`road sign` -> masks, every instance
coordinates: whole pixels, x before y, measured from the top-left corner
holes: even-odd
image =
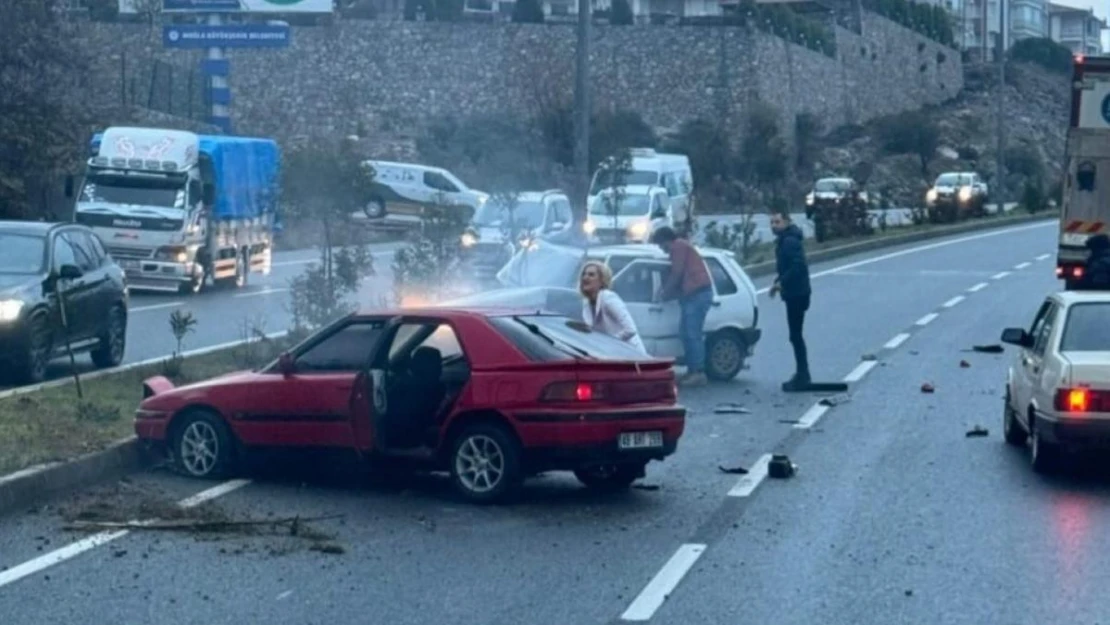
[[[246,13],[333,13],[333,0],[163,0],[163,12],[197,12],[206,13],[223,12]]]
[[[209,25],[178,24],[163,26],[163,42],[165,48],[275,48],[288,47],[291,39],[291,29],[285,25],[243,24],[213,26]]]

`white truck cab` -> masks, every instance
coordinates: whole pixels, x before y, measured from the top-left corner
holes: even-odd
[[[663,226],[673,226],[675,222],[671,200],[663,187],[649,185],[630,185],[625,187],[604,189],[599,193],[595,202],[591,205],[587,219],[582,226],[591,242],[609,244],[636,243],[648,243],[653,232]]]

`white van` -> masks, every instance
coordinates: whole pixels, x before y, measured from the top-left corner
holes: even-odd
[[[692,171],[687,156],[679,154],[669,154],[659,153],[650,148],[633,148],[629,150],[631,161],[631,170],[624,178],[624,185],[650,185],[663,187],[669,196],[674,223],[682,223],[686,221],[692,204],[691,194],[693,187]],[[594,174],[587,199],[590,213],[594,211],[594,204],[602,190],[613,186],[612,176],[598,169]]]
[[[661,226],[674,226],[671,202],[664,188],[658,186],[640,185],[630,185],[621,188],[623,194],[617,202],[612,196],[614,190],[610,188],[601,190],[596,201],[592,204],[583,227],[591,242],[610,244],[637,243],[648,243],[652,234]]]
[[[398,219],[403,221],[423,218],[425,207],[440,204],[470,209],[471,213],[465,217],[467,221],[489,198],[488,194],[471,188],[449,171],[441,168],[409,163],[370,160],[364,163],[374,168],[375,175],[370,196],[364,208],[366,218],[373,220],[383,220]]]

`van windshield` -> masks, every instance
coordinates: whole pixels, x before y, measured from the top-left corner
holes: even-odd
[[[589,194],[596,195],[603,190],[614,186],[659,185],[660,173],[653,171],[637,170],[626,172],[597,171],[595,174]]]
[[[611,194],[602,194],[601,198],[591,206],[590,215],[607,215],[612,216],[614,212],[618,216],[642,216],[648,214],[650,199],[647,195],[635,194],[627,194],[622,197],[613,198]]]

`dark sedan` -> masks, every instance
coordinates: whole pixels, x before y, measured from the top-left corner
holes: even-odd
[[[67,344],[76,353],[88,352],[97,367],[112,367],[120,364],[124,356],[126,335],[128,294],[123,270],[113,261],[96,235],[81,225],[34,222],[0,221],[0,365],[15,382],[26,384],[41,382],[45,379],[50,361],[67,354]]]

